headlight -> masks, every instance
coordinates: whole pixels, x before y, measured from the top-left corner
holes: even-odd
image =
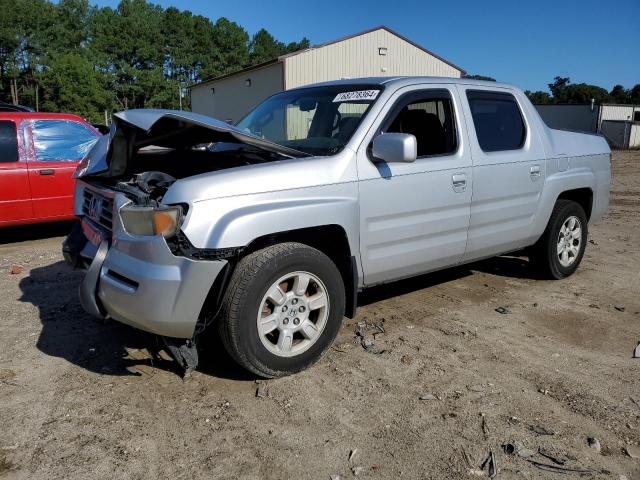
[[[148,236],[157,235],[161,235],[166,238],[173,236],[179,228],[182,216],[182,210],[179,206],[165,207],[151,207],[129,206],[120,209],[120,215],[124,227],[127,232],[133,235],[144,235]]]

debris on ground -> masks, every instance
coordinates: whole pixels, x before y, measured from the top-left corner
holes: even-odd
[[[495,309],[496,312],[502,314],[510,314],[511,312],[507,307],[501,306]]]
[[[634,350],[633,358],[640,358],[640,342],[638,342],[638,343]]]
[[[538,449],[538,454],[550,460],[554,463],[558,465],[564,465],[567,461],[559,458],[546,451],[540,447]]]
[[[571,473],[578,473],[580,474],[593,473],[593,471],[584,469],[565,466],[566,460],[558,457],[558,456],[547,451],[539,446],[537,452],[524,447],[522,443],[517,441],[511,441],[502,445],[504,452],[510,455],[517,455],[533,465],[537,468],[545,471],[564,474]],[[551,461],[551,464],[546,463],[533,459],[536,453],[547,460]]]
[[[535,433],[539,435],[547,436],[551,436],[555,435],[556,432],[544,426],[540,425],[533,425],[532,427],[531,425],[531,430]]]
[[[625,453],[630,457],[634,459],[640,459],[640,448],[634,446],[628,445],[625,448]]]
[[[489,435],[488,427],[484,413],[481,413],[482,420],[481,421],[481,427],[483,434],[484,439],[487,440]]]
[[[15,264],[10,267],[10,274],[18,274],[22,273],[24,269],[22,265]]]
[[[402,364],[409,365],[413,362],[413,358],[409,355],[403,355],[400,360]]]
[[[356,476],[357,476],[362,472],[363,468],[364,467],[358,466],[353,466],[351,469],[353,475]]]
[[[620,312],[625,312],[625,306],[622,304],[618,304],[614,305],[615,310],[619,311]]]
[[[269,391],[268,382],[262,381],[260,381],[256,390],[256,397],[259,398],[264,398],[269,396]]]
[[[468,474],[474,476],[484,477],[486,473],[482,470],[473,466],[472,464],[472,460],[463,447],[460,447],[460,453],[463,459],[468,470]]]
[[[340,480],[340,475],[334,474],[332,474],[329,476],[330,480]]]
[[[437,399],[437,397],[432,394],[424,394],[419,397],[419,400],[424,401],[438,400]]]
[[[366,320],[357,321],[355,333],[365,351],[375,354],[382,354],[387,350],[378,348],[375,341],[377,335],[386,333],[384,327],[380,324],[373,323]]]
[[[359,449],[355,448],[351,450],[349,454],[348,461],[351,462],[354,457]]]
[[[480,468],[483,472],[486,468],[489,478],[494,478],[497,474],[497,465],[493,451],[489,450],[488,454],[482,462]]]
[[[469,475],[481,477],[483,477],[485,476],[485,472],[483,470],[471,468],[471,469],[468,470]]]
[[[593,437],[588,437],[587,439],[587,443],[589,447],[595,450],[596,450],[599,454],[601,450],[601,446],[600,442],[597,438]]]
[[[545,471],[564,474],[568,473],[572,473],[585,474],[594,473],[593,470],[574,468],[551,464],[544,463],[531,459],[525,459],[537,468]]]
[[[528,458],[534,455],[535,453],[534,451],[525,447],[522,442],[516,441],[511,441],[513,442],[508,442],[502,445],[503,449],[505,453],[511,455],[515,454],[522,458]]]

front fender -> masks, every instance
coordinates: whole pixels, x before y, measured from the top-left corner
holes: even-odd
[[[255,239],[270,234],[324,225],[338,225],[345,229],[351,252],[358,252],[358,219],[357,186],[355,182],[348,182],[339,184],[250,195],[245,195],[194,202],[182,227],[184,233],[195,247],[213,249],[245,246]]]

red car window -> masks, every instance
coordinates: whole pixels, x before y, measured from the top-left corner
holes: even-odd
[[[19,160],[18,149],[16,125],[13,121],[0,120],[0,162],[16,162]]]
[[[32,135],[36,158],[39,161],[77,161],[82,159],[88,152],[98,139],[97,134],[80,123],[69,120],[33,120],[31,124],[32,126]]]

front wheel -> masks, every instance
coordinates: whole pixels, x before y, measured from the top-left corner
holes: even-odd
[[[245,257],[239,262],[230,282],[222,308],[219,329],[225,347],[235,361],[248,370],[263,377],[275,377],[284,376],[304,369],[316,362],[332,343],[338,333],[345,310],[345,293],[343,281],[339,271],[331,259],[318,250],[299,243],[283,243],[264,248]]]
[[[533,249],[530,261],[541,270],[544,275],[554,279],[560,279],[568,277],[576,271],[582,259],[585,250],[588,231],[588,221],[582,205],[572,201],[562,199],[557,201],[550,218],[546,230]]]

